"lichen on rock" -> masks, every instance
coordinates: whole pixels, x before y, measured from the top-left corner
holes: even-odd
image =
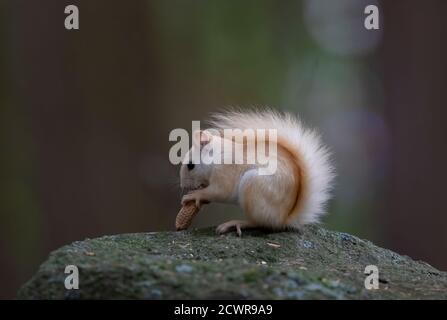
[[[218,299],[447,299],[447,273],[437,270],[426,263],[414,261],[410,258],[376,246],[370,242],[344,233],[325,230],[319,226],[311,225],[299,231],[279,232],[273,233],[260,230],[245,231],[241,238],[233,234],[217,236],[212,228],[178,232],[156,232],[107,236],[75,242],[52,252],[33,277],[19,290],[18,297],[22,299]],[[365,290],[365,269],[366,265],[377,265],[379,272],[379,290]],[[66,290],[64,284],[65,276],[64,270],[67,265],[76,265],[79,270],[79,289]]]

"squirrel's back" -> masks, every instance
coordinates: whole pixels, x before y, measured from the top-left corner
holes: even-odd
[[[296,164],[299,168],[299,174],[300,190],[297,195],[296,204],[289,214],[290,219],[285,223],[290,227],[297,227],[304,224],[318,222],[320,217],[325,213],[325,205],[329,198],[333,179],[335,174],[330,159],[330,154],[328,150],[322,143],[319,134],[314,130],[305,128],[299,119],[288,113],[282,113],[269,109],[260,111],[256,110],[250,111],[230,111],[214,114],[210,123],[213,128],[220,129],[230,128],[239,129],[276,129],[278,146],[287,150],[292,156]]]

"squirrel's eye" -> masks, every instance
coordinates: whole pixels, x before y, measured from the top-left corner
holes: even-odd
[[[187,164],[188,171],[189,170],[193,170],[195,166],[194,164],[190,162],[190,163]]]

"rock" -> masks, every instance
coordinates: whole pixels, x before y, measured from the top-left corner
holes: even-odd
[[[114,299],[121,298],[144,299],[386,299],[447,299],[447,273],[439,271],[429,265],[378,247],[368,241],[343,233],[326,230],[318,226],[306,226],[302,231],[270,233],[259,230],[244,231],[241,239],[234,233],[218,237],[212,228],[178,232],[158,232],[107,236],[75,242],[51,253],[47,261],[42,264],[36,274],[19,290],[18,297],[22,299]],[[365,277],[364,271],[367,265],[377,265],[379,272],[379,290],[367,290],[364,285]],[[65,290],[64,281],[67,276],[64,272],[66,265],[76,265],[79,271],[79,289]]]

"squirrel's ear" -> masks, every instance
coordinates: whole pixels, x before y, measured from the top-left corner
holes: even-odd
[[[207,144],[212,141],[212,136],[209,132],[200,130],[198,130],[193,132],[193,143],[198,146],[203,146]]]

